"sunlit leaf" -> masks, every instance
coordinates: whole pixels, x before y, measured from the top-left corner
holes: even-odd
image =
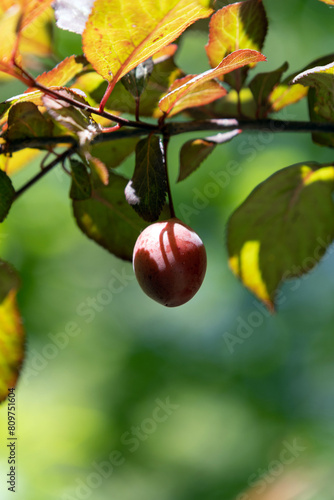
[[[0,170],[0,223],[5,219],[14,200],[15,196],[15,191],[11,181],[7,174],[2,170]]]
[[[334,187],[334,164],[322,165],[310,162],[293,165],[279,171],[257,186],[231,217],[228,224],[227,239],[230,266],[232,270],[250,290],[272,310],[274,306],[276,294],[279,284],[291,278],[301,276],[313,268],[324,254],[328,246],[334,240],[334,207],[332,195]]]
[[[171,0],[167,2],[163,0],[158,0],[154,2],[150,0],[143,0],[137,3],[130,0],[96,0],[91,14],[87,22],[83,37],[83,45],[84,53],[96,71],[112,84],[111,88],[120,78],[141,63],[175,40],[188,26],[198,19],[208,17],[212,11],[208,6],[209,0]]]
[[[311,62],[301,70],[292,74],[287,76],[284,80],[275,86],[268,98],[268,102],[270,105],[270,112],[277,112],[287,106],[295,103],[308,95],[308,88],[298,83],[294,83],[293,81],[296,76],[305,71],[316,66],[322,66],[331,63],[334,59],[334,54],[329,54]]]
[[[163,149],[162,140],[156,136],[151,135],[147,138],[142,140],[137,144],[136,151],[136,161],[134,175],[125,188],[125,195],[128,202],[144,220],[152,222],[158,219],[164,206],[167,192],[167,183],[164,154]]]
[[[43,12],[50,7],[54,0],[25,0],[22,2],[23,12],[23,17],[22,22],[20,26],[22,30],[24,29],[37,18],[42,15]]]
[[[70,161],[72,177],[72,182],[70,190],[70,198],[74,200],[82,200],[89,199],[91,195],[92,189],[90,177],[86,167],[83,162],[79,161],[75,159],[71,158]]]
[[[94,188],[92,196],[89,200],[77,201],[73,201],[73,209],[75,218],[79,227],[87,236],[106,249],[120,258],[131,261],[133,248],[136,240],[139,234],[147,225],[144,221],[130,206],[125,199],[124,190],[127,184],[128,179],[110,172],[109,186],[101,186]]]
[[[36,64],[36,57],[43,57],[52,56],[53,50],[53,38],[52,23],[54,18],[53,13],[53,9],[50,7],[44,10],[41,14],[30,22],[29,25],[24,28],[20,34],[19,49],[23,59],[24,67],[31,65],[31,56],[35,58],[32,64]]]
[[[268,97],[268,104],[270,105],[269,112],[277,112],[287,106],[295,103],[307,96],[308,89],[299,84],[291,85],[291,77],[288,77],[280,83],[274,87],[272,91]]]
[[[83,56],[77,56],[73,55],[68,57],[62,61],[56,66],[51,70],[40,75],[36,79],[37,82],[47,87],[56,86],[65,86],[87,66],[87,62]]]
[[[20,283],[19,277],[13,268],[8,264],[0,260],[0,402],[6,399],[8,393],[8,389],[15,387],[24,356],[24,332],[20,315],[17,307],[16,298],[16,293]]]
[[[245,1],[234,3],[226,6],[216,12],[211,18],[209,28],[209,41],[206,47],[207,54],[212,67],[216,67],[223,58],[230,53],[240,49],[249,49],[261,51],[267,31],[267,17],[261,0],[245,0]],[[248,68],[238,71],[239,72],[223,77],[233,88],[240,89],[247,75]]]
[[[4,170],[9,176],[20,170],[28,164],[35,158],[40,155],[40,151],[33,149],[25,148],[25,149],[18,151],[14,153],[10,156],[0,155],[0,169]]]
[[[195,92],[196,88],[211,80],[236,69],[252,63],[266,60],[265,56],[258,52],[253,50],[237,50],[227,56],[219,63],[217,67],[195,76],[193,76],[189,79],[186,77],[185,83],[181,82],[179,87],[177,81],[173,84],[169,93],[160,100],[159,105],[160,109],[166,114],[169,114],[176,104],[179,110],[184,108],[182,101],[186,104],[185,98],[189,99],[189,94]],[[197,99],[197,104],[192,104],[198,106],[198,102],[200,101],[200,96]],[[223,95],[226,93],[223,88]]]
[[[172,92],[176,92],[172,97],[172,101],[175,97],[177,98],[174,105],[165,111],[165,106],[163,105],[168,103],[168,99],[164,102],[165,97],[162,98],[159,104],[161,111],[164,111],[170,117],[188,108],[203,106],[226,95],[227,91],[218,82],[210,80],[208,81],[199,82],[195,85],[188,89],[186,86],[188,82],[192,81],[194,84],[194,79],[198,75],[188,75],[180,80],[176,80],[169,89],[169,96]],[[177,89],[180,89],[180,94],[177,95]],[[183,94],[183,89],[187,90]]]
[[[269,96],[271,95],[273,90],[277,85],[280,82],[282,74],[286,71],[288,67],[288,63],[284,63],[281,67],[276,70],[270,72],[262,73],[257,74],[251,81],[249,84],[249,88],[251,89],[257,108],[257,117],[261,118],[266,117],[268,113],[271,109],[271,104],[269,100]]]
[[[16,5],[11,8],[0,16],[0,71],[13,75],[18,74],[18,70],[12,67],[11,63],[12,61],[12,57],[16,42],[17,38],[17,33],[16,31],[21,15],[20,5]]]
[[[201,139],[189,140],[182,147],[180,153],[180,166],[179,175],[177,180],[178,182],[186,178],[198,168],[201,164],[209,155],[217,145],[222,144],[231,140],[242,131],[238,129],[239,130],[234,130]]]
[[[332,61],[330,64],[323,66],[318,66],[307,70],[301,73],[294,78],[293,83],[299,83],[307,87],[313,87],[309,92],[309,107],[310,117],[312,121],[321,122],[334,122],[334,87],[333,83],[334,79],[334,64]],[[334,141],[333,134],[321,133],[313,133],[312,137],[314,141],[323,145],[334,147]]]

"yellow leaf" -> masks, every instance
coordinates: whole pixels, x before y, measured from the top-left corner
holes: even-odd
[[[0,305],[0,402],[7,398],[9,388],[15,387],[23,359],[24,355],[24,332],[20,315],[17,307],[15,290],[11,290],[7,296]]]
[[[212,9],[208,8],[209,0],[144,0],[137,2],[130,0],[96,0],[91,14],[87,22],[83,37],[83,46],[86,57],[100,75],[110,82],[110,92],[118,80],[128,72],[172,42],[189,26],[198,19],[207,17],[212,13]]]
[[[20,170],[24,167],[40,154],[40,151],[26,148],[24,150],[16,152],[10,157],[6,157],[5,155],[0,155],[0,169],[4,170],[9,176]]]

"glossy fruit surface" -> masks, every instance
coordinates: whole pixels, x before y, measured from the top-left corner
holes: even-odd
[[[182,305],[191,299],[199,289],[205,276],[207,262],[204,244],[196,233],[189,227],[175,217],[167,221],[154,223],[146,228],[139,236],[136,242],[133,253],[133,266],[138,283],[146,294],[156,301],[166,306],[171,307]]]

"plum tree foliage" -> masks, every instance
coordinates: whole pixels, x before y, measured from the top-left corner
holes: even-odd
[[[333,148],[334,116],[334,54],[325,55],[286,76],[288,61],[273,71],[265,71],[266,56],[262,52],[268,28],[267,13],[261,0],[246,0],[235,3],[201,0],[140,1],[124,0],[0,0],[0,79],[18,80],[26,86],[26,91],[0,103],[0,223],[9,215],[12,204],[38,181],[54,168],[62,168],[71,178],[69,197],[77,225],[84,234],[119,258],[132,261],[134,247],[134,268],[140,284],[149,295],[166,305],[181,305],[196,292],[203,280],[206,264],[205,248],[198,236],[178,220],[173,206],[172,189],[168,173],[167,151],[170,140],[174,135],[192,132],[198,135],[181,147],[178,182],[184,182],[204,161],[213,149],[238,136],[255,130],[309,133],[316,144]],[[311,160],[283,168],[256,187],[230,217],[226,231],[226,239],[230,269],[270,310],[275,310],[275,300],[280,283],[307,272],[319,262],[334,238],[334,164],[319,164]],[[7,388],[15,385],[24,356],[24,333],[16,299],[20,279],[10,264],[0,260],[0,401],[6,397]],[[173,59],[183,33],[199,20],[198,28],[207,32],[206,54],[211,69],[198,74],[185,74]],[[54,59],[53,31],[55,21],[59,28],[79,33],[82,38],[82,54],[73,54],[50,69],[50,61]],[[276,119],[274,114],[302,99],[308,101],[309,121],[299,122]],[[17,187],[12,181],[14,172],[39,153],[40,170],[24,185]],[[135,156],[133,176],[127,179],[116,170],[132,152]],[[264,72],[251,73],[259,63]],[[187,240],[186,233],[193,234],[192,244]]]

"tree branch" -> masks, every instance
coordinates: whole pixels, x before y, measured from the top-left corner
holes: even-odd
[[[244,131],[269,131],[274,133],[283,132],[311,133],[313,132],[334,133],[334,123],[309,122],[305,121],[290,121],[269,119],[257,120],[240,120],[233,118],[224,118],[220,119],[215,119],[199,121],[193,121],[173,122],[164,124],[162,128],[152,125],[148,129],[146,125],[142,126],[142,123],[137,123],[135,128],[121,127],[118,131],[98,134],[92,141],[92,145],[104,142],[107,142],[123,138],[138,137],[145,135],[149,132],[165,134],[170,136],[193,132],[200,132],[225,131],[237,129]],[[11,142],[11,143],[0,145],[0,154],[10,154],[25,148],[42,149],[46,149],[50,146],[55,146],[63,144],[69,144],[76,145],[77,141],[74,136],[66,136],[36,138],[29,140]]]

